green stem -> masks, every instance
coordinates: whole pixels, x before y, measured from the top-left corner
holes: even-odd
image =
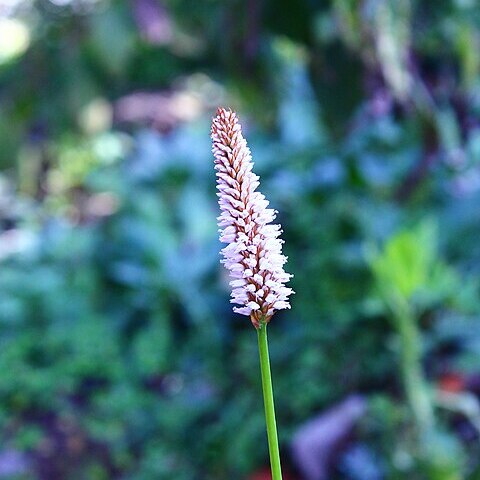
[[[408,401],[415,417],[416,422],[418,426],[420,435],[423,439],[427,438],[434,426],[434,417],[432,403],[428,391],[427,383],[423,374],[421,363],[421,350],[420,335],[415,320],[411,314],[404,312],[404,314],[398,317],[398,326],[400,335],[402,339],[402,370],[405,389]]]
[[[261,371],[262,385],[264,400],[266,423],[269,448],[272,477],[272,480],[282,480],[281,468],[278,441],[275,416],[274,401],[271,374],[268,348],[267,333],[267,323],[261,323],[259,328],[257,329]]]

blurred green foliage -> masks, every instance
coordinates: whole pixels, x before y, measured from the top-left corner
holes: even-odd
[[[439,453],[447,468],[435,470],[440,462],[419,457],[414,437],[415,423],[405,400],[397,358],[402,348],[387,297],[412,304],[422,343],[422,366],[433,396],[445,388],[445,378],[476,379],[480,373],[479,291],[480,157],[479,11],[475,1],[259,1],[199,2],[147,0],[13,0],[0,5],[0,438],[2,449],[24,452],[19,479],[244,479],[268,462],[255,334],[247,320],[231,313],[227,277],[219,264],[216,219],[217,211],[208,124],[217,104],[231,105],[239,111],[265,194],[280,213],[294,291],[291,311],[276,315],[269,332],[280,436],[287,471],[289,439],[300,424],[354,391],[370,399],[370,409],[350,441],[374,451],[381,477],[366,477],[367,459],[348,469],[335,457],[330,479],[477,479],[480,474],[478,422],[460,411],[465,397],[478,404],[478,384],[464,380],[451,409],[436,405]]]
[[[376,279],[377,286],[393,311],[411,307],[416,296],[418,301],[429,302],[424,307],[449,297],[453,299],[460,286],[458,280],[453,271],[437,259],[437,230],[433,224],[425,222],[414,229],[397,233],[389,239],[384,248],[384,252],[379,252],[373,247],[369,249],[367,255],[370,259],[371,268]]]

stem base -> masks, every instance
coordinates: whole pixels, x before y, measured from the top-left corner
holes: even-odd
[[[263,395],[264,399],[265,413],[267,433],[269,448],[270,459],[272,475],[272,480],[282,480],[277,430],[276,424],[274,402],[270,365],[268,348],[267,333],[267,323],[262,323],[257,330],[261,372]]]

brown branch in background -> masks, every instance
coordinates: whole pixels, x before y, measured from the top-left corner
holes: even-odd
[[[423,136],[424,140],[424,150],[419,162],[415,163],[406,177],[397,190],[395,197],[398,201],[403,202],[407,201],[412,195],[414,192],[425,179],[438,156],[438,135],[435,127],[430,118],[424,118]]]

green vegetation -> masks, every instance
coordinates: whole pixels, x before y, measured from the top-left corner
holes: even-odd
[[[284,477],[301,480],[287,446],[299,425],[355,392],[365,396],[369,409],[333,461],[329,478],[351,480],[475,480],[479,478],[480,274],[480,121],[480,13],[475,1],[373,1],[333,0],[326,2],[101,0],[11,1],[0,7],[0,474],[6,450],[23,453],[16,478],[30,479],[150,479],[201,480],[246,479],[268,465],[256,338],[249,320],[230,311],[228,284],[218,257],[215,182],[209,137],[210,119],[217,105],[233,106],[241,114],[264,192],[279,211],[294,296],[291,310],[276,314],[268,329]],[[348,453],[355,444],[370,454],[355,460]]]

